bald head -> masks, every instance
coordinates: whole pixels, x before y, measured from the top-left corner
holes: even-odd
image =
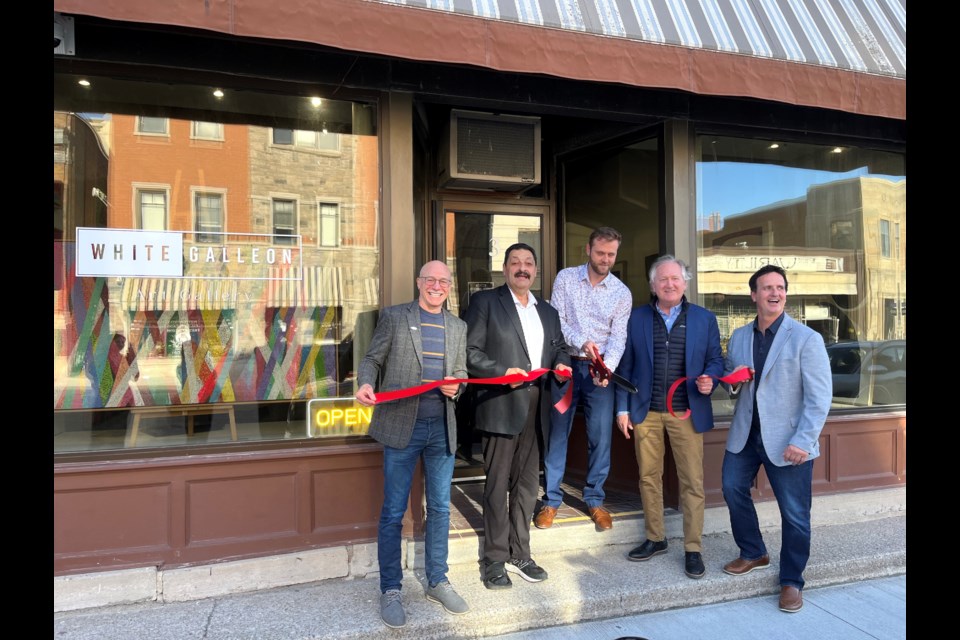
[[[437,260],[426,262],[421,268],[419,274],[420,277],[425,277],[431,275],[429,272],[438,268],[443,270],[446,275],[442,277],[450,278],[451,272],[444,262]],[[436,274],[432,274],[438,277]]]

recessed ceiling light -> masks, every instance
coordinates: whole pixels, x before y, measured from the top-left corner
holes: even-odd
[[[91,86],[90,80],[82,79],[78,81],[78,84],[82,86],[87,87]]]
[[[832,149],[831,153],[833,153],[837,154],[842,153],[843,149],[839,147],[836,147]]]
[[[218,88],[213,91],[213,95],[218,99],[223,98],[224,94],[224,92],[220,89]]]
[[[768,148],[769,149],[777,149],[781,146],[777,143],[771,143]]]
[[[317,107],[317,108],[321,106],[322,102],[321,98],[317,97],[310,97],[310,102],[313,107]]]

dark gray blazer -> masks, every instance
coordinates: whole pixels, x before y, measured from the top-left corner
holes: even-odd
[[[528,371],[539,368],[555,368],[557,364],[570,364],[557,311],[542,299],[538,299],[536,306],[544,332],[544,340],[541,362],[531,363],[519,317],[513,298],[506,284],[494,289],[482,291],[473,295],[465,317],[468,326],[467,339],[467,363],[471,377],[486,378],[503,376],[508,368],[518,367]],[[491,433],[517,435],[523,430],[529,408],[527,385],[514,389],[507,385],[476,385],[475,415],[476,429]],[[548,374],[531,383],[540,387],[541,419],[547,419],[552,401]]]
[[[358,368],[358,385],[370,384],[378,393],[417,386],[423,383],[422,375],[423,355],[420,321],[419,301],[383,308],[369,347]],[[417,414],[420,395],[378,404],[374,408],[368,435],[385,445],[402,449],[409,444]],[[445,375],[461,378],[467,378],[465,355],[466,323],[444,309],[443,314],[445,326]],[[455,406],[453,399],[449,399],[446,408],[446,420],[449,454],[453,454],[457,445]]]

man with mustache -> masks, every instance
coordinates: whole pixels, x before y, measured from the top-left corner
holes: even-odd
[[[733,332],[729,341],[725,368],[728,374],[749,366],[754,377],[731,390],[739,395],[728,435],[722,470],[722,491],[729,510],[733,536],[739,548],[739,557],[723,566],[724,573],[737,576],[768,567],[770,562],[760,529],[751,491],[760,467],[764,468],[773,490],[781,515],[780,592],[779,609],[788,613],[802,609],[803,572],[810,555],[813,460],[819,456],[819,440],[832,400],[832,379],[828,356],[821,334],[785,314],[788,282],[785,271],[776,265],[766,265],[750,276],[749,287],[758,312],[755,320]]]
[[[482,565],[484,585],[489,589],[506,589],[512,586],[508,571],[529,582],[538,582],[547,578],[547,572],[532,559],[530,548],[530,524],[537,497],[539,469],[538,423],[549,416],[551,397],[546,375],[537,379],[504,385],[476,385],[475,410],[475,428],[482,432],[482,445],[486,478],[482,502],[484,529]],[[503,271],[506,283],[499,287],[473,294],[465,318],[467,325],[467,365],[471,378],[488,378],[514,374],[527,374],[534,369],[547,368],[567,373],[571,371],[558,315],[555,309],[542,300],[537,300],[530,290],[537,275],[537,260],[534,248],[522,242],[509,246],[504,255]]]
[[[626,285],[611,272],[623,236],[611,227],[600,227],[592,232],[585,247],[587,263],[561,270],[555,279],[550,302],[558,312],[564,337],[573,361],[573,397],[571,407],[564,413],[552,409],[548,428],[544,433],[544,496],[534,525],[542,529],[550,528],[564,497],[561,488],[566,465],[568,440],[576,407],[579,403],[583,408],[586,431],[588,466],[582,495],[590,516],[599,531],[612,529],[612,516],[603,506],[605,495],[603,487],[609,473],[613,426],[614,388],[608,381],[592,375],[589,366],[595,354],[601,355],[610,370],[616,370],[623,353],[627,337],[627,324],[632,305],[632,295]],[[562,389],[554,388],[554,401],[562,397]]]

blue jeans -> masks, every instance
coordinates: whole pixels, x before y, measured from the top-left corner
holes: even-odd
[[[425,570],[430,587],[446,580],[450,510],[450,490],[455,458],[448,450],[447,433],[445,417],[416,420],[410,442],[402,449],[384,446],[384,498],[378,529],[378,554],[381,593],[391,589],[401,589],[402,578],[401,551],[402,520],[406,510],[414,471],[418,460],[422,457],[425,477],[427,513],[425,532]]]
[[[589,361],[573,360],[573,375],[570,383],[574,385],[571,405],[565,414],[551,407],[549,431],[544,436],[544,463],[545,491],[542,501],[544,505],[559,508],[562,502],[561,484],[563,480],[566,465],[568,440],[576,407],[582,405],[586,424],[588,468],[583,494],[584,502],[590,507],[602,506],[605,496],[603,486],[610,471],[610,454],[613,430],[614,384],[602,388],[594,384],[589,372]],[[567,387],[553,383],[553,403],[559,401]]]
[[[803,589],[804,583],[802,575],[810,555],[813,459],[799,465],[775,466],[766,455],[759,432],[754,430],[749,437],[744,449],[738,453],[725,452],[722,469],[722,491],[729,510],[733,536],[740,550],[740,557],[751,561],[768,554],[760,532],[757,513],[751,496],[751,488],[761,465],[765,470],[778,503],[781,517],[780,585]]]

